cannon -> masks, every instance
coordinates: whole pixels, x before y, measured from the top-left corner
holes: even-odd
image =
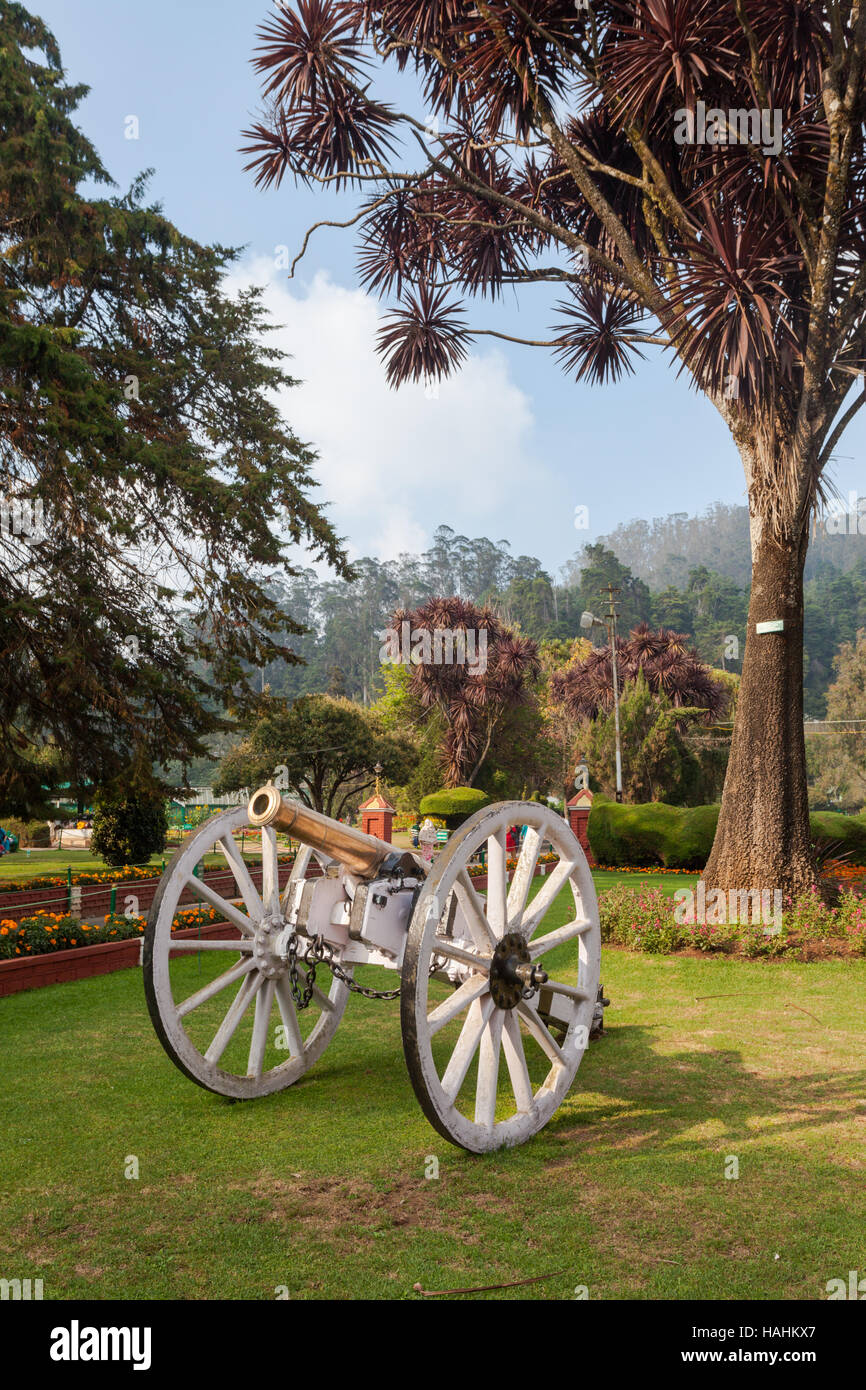
[[[403,1047],[411,1085],[429,1122],[450,1142],[476,1154],[522,1143],[544,1126],[568,1093],[601,1012],[599,916],[594,884],[582,848],[566,821],[538,802],[506,802],[483,808],[460,826],[430,867],[413,854],[322,815],[266,785],[243,806],[221,812],[190,833],[165,870],[147,922],[143,952],[146,999],[157,1034],[175,1065],[200,1086],[229,1098],[250,1099],[279,1092],[301,1079],[323,1053],[338,1027],[351,992],[399,1000]],[[212,906],[236,934],[226,939],[180,939],[171,933],[173,921],[185,888]],[[219,893],[196,872],[215,844],[226,859],[237,892]],[[259,889],[233,838],[244,826],[261,829],[262,879]],[[399,973],[398,988],[378,991],[356,981],[355,971],[368,964]],[[283,831],[301,845],[281,893],[276,832]],[[526,828],[509,866],[507,837],[511,827]]]

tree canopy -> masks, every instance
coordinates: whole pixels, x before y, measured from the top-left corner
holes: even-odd
[[[215,793],[253,789],[269,781],[293,794],[313,808],[337,819],[355,808],[375,784],[375,765],[380,764],[385,782],[405,783],[413,770],[416,754],[411,744],[398,734],[381,731],[373,714],[344,699],[318,695],[301,697],[290,706],[281,701],[265,704],[244,742],[225,756],[214,784]]]
[[[296,438],[273,403],[273,393],[294,383],[266,337],[270,328],[258,289],[228,297],[222,279],[240,253],[230,248],[198,245],[146,200],[146,175],[124,195],[112,193],[110,176],[73,117],[88,88],[67,83],[52,33],[20,5],[1,1],[0,14],[0,490],[4,521],[0,543],[2,687],[0,691],[0,804],[21,810],[40,801],[44,773],[31,751],[44,743],[62,749],[77,781],[102,782],[120,774],[146,783],[161,764],[202,754],[206,735],[220,726],[225,702],[240,710],[253,698],[247,672],[277,655],[296,659],[275,634],[298,628],[269,595],[269,580],[294,573],[287,560],[289,543],[301,542],[344,574],[349,572],[335,531],[312,500],[314,453]]]
[[[707,717],[717,717],[727,710],[728,693],[713,677],[683,634],[670,630],[652,631],[647,623],[641,623],[631,632],[628,639],[616,638],[617,674],[622,686],[641,677],[650,693],[664,695],[673,708],[698,707],[705,711]],[[577,718],[591,719],[600,713],[612,711],[614,700],[612,656],[610,645],[593,650],[584,660],[552,675],[551,686],[553,698]]]
[[[398,610],[393,616],[389,632],[402,636],[405,627],[411,641],[411,688],[423,707],[441,711],[446,727],[442,752],[446,787],[473,786],[490,750],[494,735],[507,712],[527,701],[529,685],[540,669],[536,643],[508,628],[488,606],[482,608],[456,597],[436,598],[414,610]],[[435,643],[449,633],[451,650],[437,652]],[[461,639],[464,643],[463,660],[457,659],[455,648]]]

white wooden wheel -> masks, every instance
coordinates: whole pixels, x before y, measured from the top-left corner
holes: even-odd
[[[523,1143],[544,1126],[565,1097],[587,1046],[599,984],[600,936],[597,900],[590,870],[578,840],[562,817],[538,804],[510,802],[481,810],[458,829],[433,865],[412,915],[404,959],[401,1016],[404,1050],[413,1087],[427,1118],[447,1140],[474,1153]],[[508,881],[506,837],[510,827],[527,827],[510,886]],[[488,877],[486,898],[477,890],[468,871],[471,858],[486,849]],[[548,842],[560,860],[545,877],[533,877],[543,848]],[[549,980],[525,999],[532,983],[525,974],[535,966],[548,972]],[[437,963],[459,977],[446,983],[441,969],[429,974]],[[566,913],[557,899],[568,888]],[[454,899],[461,911],[455,919]]]
[[[287,965],[271,949],[277,930],[285,924],[279,890],[277,838],[272,828],[262,829],[262,891],[257,889],[232,834],[249,824],[246,806],[217,814],[189,836],[168,865],[153,902],[146,929],[143,958],[145,990],[151,1018],[163,1046],[180,1070],[205,1089],[238,1099],[252,1099],[284,1089],[296,1082],[323,1053],[340,1022],[350,991],[323,969],[309,1007],[300,1013],[293,1002]],[[172,940],[171,926],[186,886],[239,930],[235,940]],[[233,873],[238,893],[222,895],[192,872],[216,843]],[[305,877],[314,852],[302,847],[293,864],[290,882]],[[330,861],[326,855],[315,855],[323,869]]]

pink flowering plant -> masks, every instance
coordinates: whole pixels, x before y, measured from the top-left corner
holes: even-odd
[[[808,959],[823,955],[866,955],[866,897],[851,889],[843,889],[834,905],[825,902],[816,886],[794,898],[784,898],[781,925],[757,921],[695,922],[693,909],[678,912],[676,902],[659,888],[637,890],[620,883],[599,896],[602,941],[647,953],[664,954],[691,948],[702,952],[737,954],[750,959],[773,958],[788,955]]]
[[[617,885],[600,896],[599,903],[602,940],[651,954],[668,954],[683,945],[683,928],[675,921],[673,900],[659,888],[635,890],[625,885]]]

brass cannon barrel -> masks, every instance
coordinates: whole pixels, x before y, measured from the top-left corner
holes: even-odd
[[[296,801],[284,799],[275,786],[268,784],[255,792],[249,801],[248,812],[251,824],[258,827],[269,826],[287,833],[304,844],[327,854],[353,873],[364,879],[374,879],[385,860],[394,854],[393,846],[374,837],[344,825]]]

